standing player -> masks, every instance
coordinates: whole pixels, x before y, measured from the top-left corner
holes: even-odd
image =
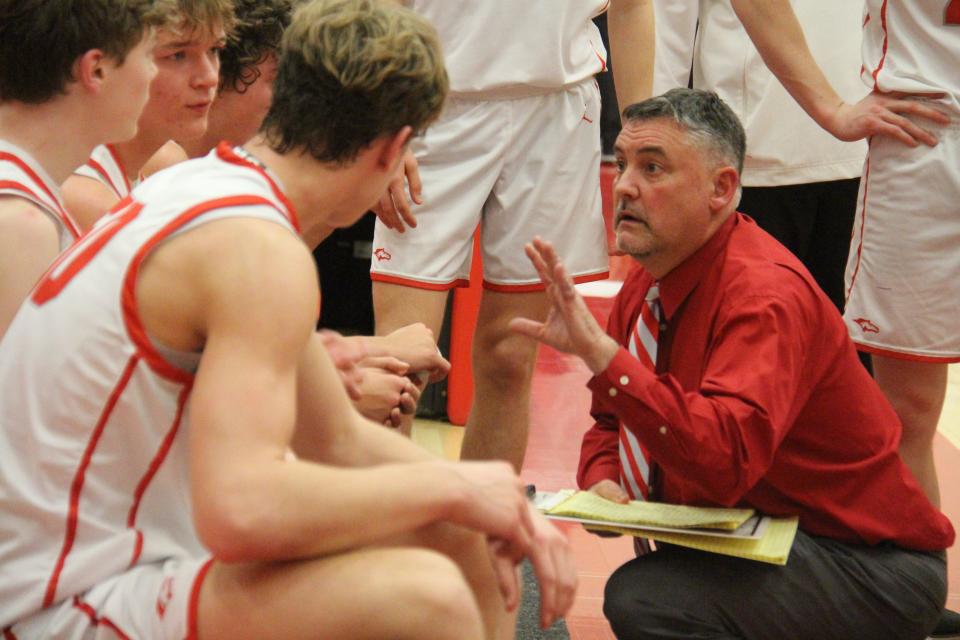
[[[106,212],[127,195],[139,181],[144,164],[169,140],[188,140],[202,137],[207,127],[208,115],[219,80],[219,53],[233,24],[232,2],[228,0],[177,0],[178,10],[168,24],[158,30],[155,57],[158,73],[150,88],[150,95],[139,122],[139,129],[135,137],[96,148],[85,163],[79,163],[75,173],[63,185],[64,197],[68,208],[83,230],[89,229]]]
[[[591,18],[607,9],[607,0],[539,0],[531,2],[492,1],[410,0],[404,3],[430,20],[438,29],[448,61],[452,94],[438,123],[413,146],[424,188],[423,204],[414,208],[418,226],[406,231],[377,222],[371,273],[377,334],[421,320],[438,335],[449,289],[468,284],[474,232],[480,225],[484,272],[484,289],[473,346],[475,393],[462,450],[463,458],[504,459],[520,468],[527,441],[530,381],[537,347],[510,334],[506,323],[520,312],[542,318],[547,309],[541,282],[524,257],[522,244],[537,234],[552,240],[570,257],[570,269],[578,282],[606,278],[608,262],[599,188],[599,91],[592,77],[606,68],[606,53]],[[630,102],[648,95],[652,66],[652,11],[647,0],[617,0],[610,5],[610,33],[615,56],[620,49],[636,63],[616,65],[618,89]],[[416,176],[410,176],[414,200],[419,200]]]
[[[318,285],[308,247],[319,225],[349,226],[379,197],[394,174],[410,137],[438,115],[448,85],[436,34],[426,22],[409,11],[373,0],[320,0],[301,7],[284,37],[274,100],[262,134],[240,148],[224,144],[204,158],[180,164],[149,179],[50,270],[16,318],[0,350],[0,509],[5,514],[0,542],[0,625],[6,637],[87,637],[98,626],[123,637],[167,638],[431,638],[470,639],[507,637],[512,627],[503,604],[516,605],[516,561],[529,553],[544,583],[543,622],[548,625],[571,604],[575,575],[563,537],[531,511],[518,476],[504,463],[452,463],[431,459],[407,439],[360,418],[351,408],[314,327]]]
[[[152,61],[153,27],[167,18],[171,4],[165,0],[98,0],[86,3],[4,1],[0,3],[0,337],[4,334],[18,307],[55,256],[80,234],[62,202],[59,185],[86,158],[98,143],[134,135],[155,69]]]

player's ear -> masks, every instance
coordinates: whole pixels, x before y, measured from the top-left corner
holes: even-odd
[[[408,144],[412,136],[412,128],[409,126],[405,126],[388,138],[381,149],[379,157],[379,164],[386,169],[392,171],[398,166],[404,155]]]
[[[73,69],[73,79],[84,89],[95,92],[98,91],[106,75],[106,56],[100,49],[92,49],[87,51],[75,61]]]

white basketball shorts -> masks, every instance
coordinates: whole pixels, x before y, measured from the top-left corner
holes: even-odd
[[[602,279],[608,275],[608,260],[599,186],[600,140],[599,132],[600,98],[596,83],[592,79],[555,92],[517,98],[490,100],[449,99],[440,120],[428,129],[425,136],[413,142],[423,184],[423,205],[413,208],[419,225],[400,234],[377,222],[374,238],[371,279],[433,290],[444,290],[468,284],[475,231],[480,224],[485,288],[500,291],[535,291],[543,288],[522,247],[537,235],[554,243],[566,267],[578,282]]]
[[[844,317],[853,340],[861,350],[909,360],[937,362],[960,362],[960,111],[950,108],[951,125],[941,126],[917,119],[917,123],[936,134],[940,142],[933,148],[921,144],[913,148],[887,137],[872,138],[861,184],[857,214],[846,271],[847,302]]]
[[[171,560],[158,564],[141,565],[101,583],[84,593],[70,598],[13,625],[3,637],[24,640],[56,639],[61,640],[110,640],[123,639],[178,640],[196,640],[196,610],[200,587],[212,560]]]

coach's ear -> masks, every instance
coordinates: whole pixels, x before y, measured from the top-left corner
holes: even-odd
[[[378,157],[378,164],[383,168],[392,172],[396,170],[401,162],[412,135],[412,128],[409,126],[405,126],[397,132],[385,140],[385,144],[381,147],[381,151]]]

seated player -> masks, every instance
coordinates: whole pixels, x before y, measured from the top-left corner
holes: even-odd
[[[201,137],[207,128],[208,116],[219,80],[219,52],[232,28],[234,20],[231,0],[177,0],[177,10],[166,24],[158,30],[154,58],[158,71],[150,87],[150,96],[139,120],[139,127],[134,138],[119,138],[96,148],[85,163],[78,164],[75,173],[63,183],[63,193],[68,210],[83,230],[89,230],[97,220],[127,195],[140,180],[143,166],[169,139],[189,140]]]
[[[448,85],[437,37],[430,24],[403,8],[373,0],[319,0],[302,5],[284,36],[274,100],[261,134],[240,148],[222,144],[213,154],[172,167],[145,182],[51,269],[22,308],[0,348],[0,501],[7,533],[0,540],[0,626],[6,637],[84,637],[103,627],[123,637],[162,639],[432,638],[464,640],[511,637],[513,625],[507,610],[518,602],[516,562],[530,556],[543,585],[542,623],[548,625],[571,605],[576,577],[564,538],[531,509],[519,478],[506,463],[458,463],[433,459],[408,440],[361,418],[351,407],[315,327],[318,286],[309,248],[320,224],[342,227],[353,223],[383,193],[411,139],[438,116]]]
[[[152,61],[153,27],[167,19],[172,3],[167,0],[94,0],[84,3],[32,2],[18,0],[0,3],[0,338],[26,295],[59,252],[79,236],[80,230],[63,205],[59,184],[86,159],[95,146],[109,140],[132,136],[137,130],[137,120],[147,98],[149,84],[156,71]]]

